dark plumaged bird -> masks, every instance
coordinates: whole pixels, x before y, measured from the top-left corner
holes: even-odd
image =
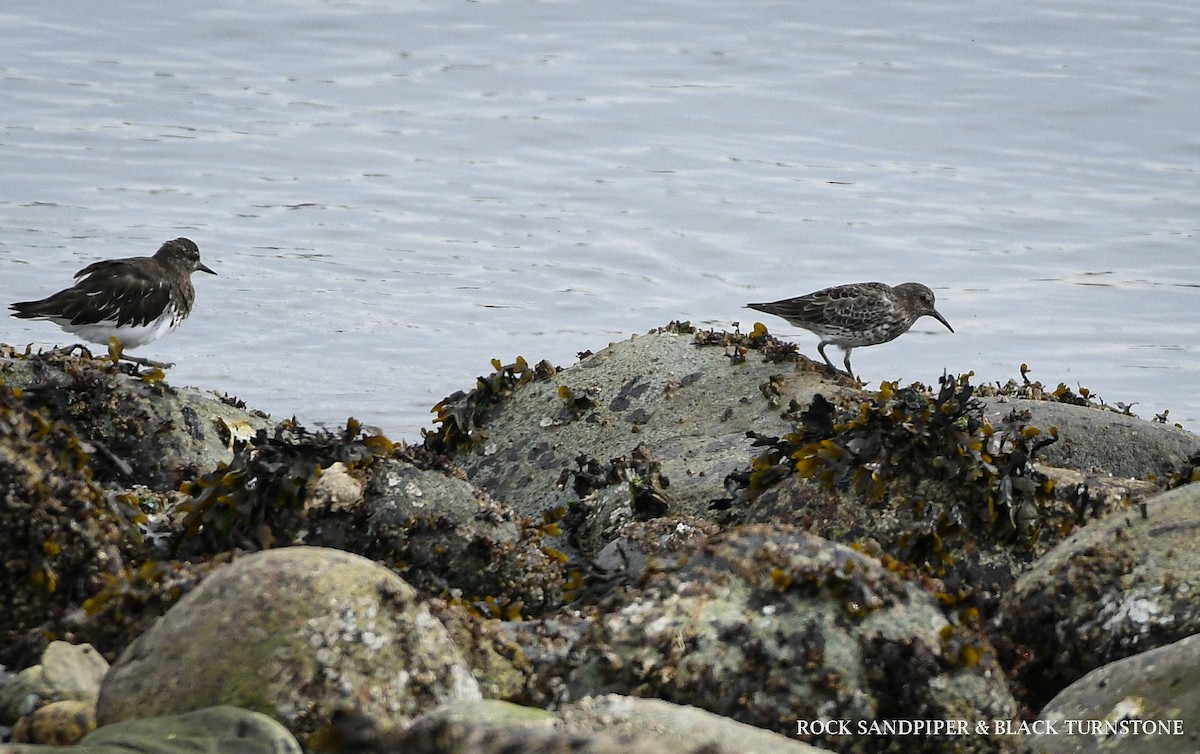
[[[190,277],[196,271],[217,274],[201,262],[197,245],[188,238],[177,238],[163,244],[153,256],[99,261],[85,267],[75,275],[76,284],[41,300],[14,303],[10,307],[14,317],[47,320],[88,342],[105,345],[114,337],[120,342],[118,348],[136,348],[152,342],[177,328],[190,314],[196,296]]]

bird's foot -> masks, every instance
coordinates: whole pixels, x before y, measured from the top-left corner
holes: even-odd
[[[830,376],[836,378],[840,378],[845,376],[854,377],[852,373],[837,367],[831,362],[826,359],[826,367]]]
[[[176,365],[172,362],[162,362],[126,354],[121,356],[120,360],[148,368],[168,369]]]

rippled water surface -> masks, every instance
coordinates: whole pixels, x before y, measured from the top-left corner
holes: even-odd
[[[458,2],[212,2],[152,5],[118,1],[102,6],[80,2],[6,4],[0,12],[7,39],[1,60],[0,303],[39,297],[63,287],[78,268],[98,258],[152,253],[164,239],[189,235],[219,277],[197,276],[197,309],[182,329],[142,353],[177,362],[170,381],[231,393],[279,416],[338,425],[349,415],[415,441],[434,402],[517,355],[569,365],[576,354],[677,319],[719,328],[756,319],[740,306],[857,280],[922,281],[934,288],[956,335],[927,318],[894,344],[855,351],[855,369],[863,378],[935,381],[944,369],[1004,381],[1025,361],[1042,382],[1086,386],[1109,402],[1138,402],[1134,412],[1200,427],[1197,227],[1200,222],[1200,5],[1180,2],[900,2],[847,8],[840,2]],[[70,341],[51,324],[3,319],[0,341],[37,346]],[[766,324],[815,357],[816,338],[769,317]]]

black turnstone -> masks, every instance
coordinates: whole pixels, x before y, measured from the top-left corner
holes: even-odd
[[[177,238],[163,244],[153,256],[98,261],[75,273],[76,284],[42,300],[13,303],[10,308],[16,318],[49,320],[70,333],[92,343],[113,346],[112,339],[116,339],[115,349],[118,358],[122,348],[134,348],[148,344],[174,330],[189,316],[196,295],[190,275],[197,271],[217,274],[201,262],[197,245],[188,238]],[[133,361],[161,366],[142,359],[126,357]]]
[[[769,303],[751,303],[746,307],[785,318],[790,324],[809,330],[821,338],[818,350],[830,368],[837,371],[825,352],[825,345],[834,344],[845,352],[844,364],[848,375],[854,377],[850,363],[850,354],[853,348],[889,342],[909,330],[917,319],[927,315],[935,318],[953,332],[953,328],[935,308],[935,296],[931,289],[921,283],[907,282],[893,287],[883,283],[869,282],[835,286],[802,296]]]

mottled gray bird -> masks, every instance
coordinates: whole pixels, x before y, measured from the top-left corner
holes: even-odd
[[[954,333],[953,328],[935,308],[935,296],[931,289],[921,283],[907,282],[893,287],[878,281],[834,286],[801,296],[768,303],[750,303],[748,308],[779,316],[795,326],[809,330],[821,338],[818,350],[830,368],[837,371],[825,352],[825,347],[831,343],[845,351],[844,363],[847,374],[854,378],[850,363],[850,355],[853,348],[889,342],[909,330],[917,319],[926,315],[934,317]]]
[[[196,271],[217,274],[201,262],[197,245],[188,238],[177,238],[163,244],[153,256],[99,261],[85,267],[75,275],[77,283],[42,300],[13,303],[10,307],[17,318],[49,320],[70,333],[92,343],[107,345],[114,336],[119,343],[118,348],[135,348],[152,342],[177,328],[190,314],[196,294],[190,276]],[[130,357],[134,361],[151,362]]]

